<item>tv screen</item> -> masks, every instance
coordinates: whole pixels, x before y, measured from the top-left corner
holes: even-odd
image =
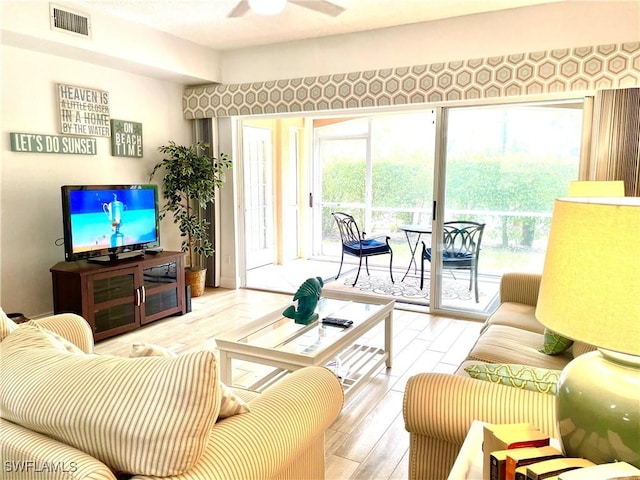
[[[159,246],[158,195],[157,185],[105,185],[61,186],[64,235],[65,258],[68,262],[83,259],[97,261],[114,261],[128,256],[141,255],[145,249]]]

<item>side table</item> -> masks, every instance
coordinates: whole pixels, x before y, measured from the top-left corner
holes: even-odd
[[[484,425],[487,423],[475,420],[472,423],[454,464],[447,479],[450,480],[483,480],[483,462],[484,458],[482,449],[484,437]]]

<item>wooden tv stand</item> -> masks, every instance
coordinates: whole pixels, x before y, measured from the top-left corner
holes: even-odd
[[[97,341],[135,329],[154,321],[175,314],[185,314],[184,253],[164,251],[155,255],[146,255],[141,258],[124,259],[111,263],[103,264],[84,261],[66,262],[59,262],[51,268],[53,292],[54,313],[75,313],[85,318],[91,326],[95,341]]]

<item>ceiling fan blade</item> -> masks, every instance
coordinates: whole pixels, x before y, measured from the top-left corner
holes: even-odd
[[[247,0],[240,0],[236,6],[234,8],[227,16],[229,18],[240,17],[244,15],[248,12],[250,8]]]
[[[305,8],[313,10],[334,17],[340,15],[346,8],[330,2],[326,0],[289,0],[289,2]]]

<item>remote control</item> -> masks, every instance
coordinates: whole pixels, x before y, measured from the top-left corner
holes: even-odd
[[[323,318],[322,323],[329,325],[335,326],[339,326],[344,328],[348,328],[349,327],[353,324],[352,320],[343,319],[332,317],[327,317]]]

